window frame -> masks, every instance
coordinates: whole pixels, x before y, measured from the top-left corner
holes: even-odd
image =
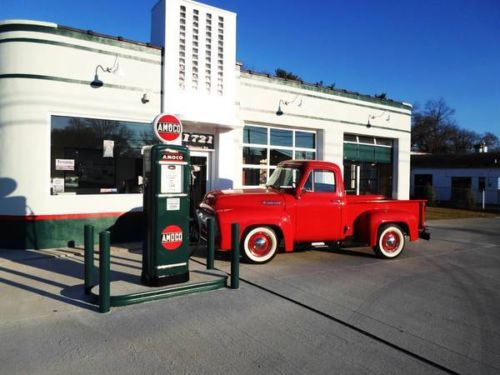
[[[246,143],[244,137],[244,133],[243,134],[242,151],[241,158],[242,156],[242,172],[244,177],[244,169],[250,169],[265,170],[266,176],[266,184],[269,179],[273,171],[276,169],[277,165],[271,165],[271,150],[277,150],[292,151],[292,159],[296,159],[296,152],[314,152],[314,160],[317,160],[318,154],[318,133],[316,130],[298,129],[274,126],[268,126],[251,123],[245,123],[243,128],[243,133],[247,127],[252,127],[266,129],[266,143],[262,144],[252,143]],[[243,151],[245,147],[266,149],[266,163],[265,167],[254,164],[248,164],[243,161]],[[292,146],[276,146],[271,144],[271,129],[290,131],[292,134]],[[314,148],[296,147],[296,132],[309,133],[314,135]],[[254,185],[247,185],[242,182],[242,186],[247,187],[258,187],[264,184]]]
[[[47,112],[47,119],[48,127],[47,134],[48,150],[46,154],[45,167],[45,175],[47,176],[46,193],[53,199],[67,199],[68,195],[72,197],[82,197],[79,199],[85,199],[85,197],[122,196],[120,197],[129,196],[142,196],[142,193],[138,192],[134,193],[101,193],[81,194],[75,193],[73,194],[52,194],[52,162],[55,162],[52,159],[52,120],[53,116],[85,119],[111,121],[114,121],[131,123],[144,124],[146,130],[149,128],[152,133],[153,131],[151,119],[131,119],[127,117],[122,117],[114,115],[108,116],[102,116],[89,114],[61,112]]]

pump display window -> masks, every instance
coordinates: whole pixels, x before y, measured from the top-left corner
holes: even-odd
[[[52,195],[67,194],[129,194],[142,192],[142,161],[141,150],[143,146],[157,143],[150,129],[150,123],[142,123],[77,117],[57,116],[51,116],[51,191]]]

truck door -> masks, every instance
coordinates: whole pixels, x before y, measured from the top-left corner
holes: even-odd
[[[339,197],[336,176],[334,172],[329,170],[311,170],[306,179],[296,203],[296,225],[295,232],[297,241],[327,241],[340,239],[341,215],[341,200]]]

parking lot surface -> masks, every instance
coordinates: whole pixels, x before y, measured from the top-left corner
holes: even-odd
[[[78,253],[63,249],[46,252],[0,251],[0,353],[1,373],[114,373],[228,373],[249,374],[332,373],[437,373],[494,374],[500,371],[500,218],[437,221],[429,222],[433,239],[409,244],[401,257],[391,261],[376,259],[368,248],[319,249],[279,255],[266,265],[241,264],[240,290],[222,290],[113,309],[110,314],[99,315],[83,294],[83,264]],[[140,267],[135,250],[125,247],[113,251],[113,267],[130,268]],[[202,250],[192,258],[193,268],[204,263]],[[215,263],[218,269],[229,271],[229,262],[221,258]]]

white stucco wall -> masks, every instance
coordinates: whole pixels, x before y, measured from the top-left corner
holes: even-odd
[[[54,24],[18,21],[0,23],[0,181],[13,187],[13,191],[0,187],[1,198],[0,215],[49,215],[122,212],[142,208],[142,196],[138,194],[72,195],[50,195],[50,157],[51,115],[59,115],[150,123],[164,107],[179,115],[187,130],[215,135],[215,150],[211,152],[211,164],[212,188],[242,187],[242,131],[245,123],[314,130],[318,133],[318,158],[343,165],[343,140],[346,133],[394,139],[394,198],[405,199],[409,197],[410,169],[410,106],[365,97],[320,90],[308,85],[242,72],[235,62],[235,51],[236,15],[229,12],[221,12],[227,17],[228,59],[224,64],[227,89],[223,97],[210,99],[199,93],[167,92],[162,106],[162,77],[169,73],[162,70],[162,49],[64,29]],[[122,76],[97,70],[104,86],[93,89],[90,85],[99,64],[104,68],[113,66],[116,58],[123,72]],[[282,106],[285,115],[276,116],[279,100],[290,101],[299,95],[303,105]],[[140,100],[146,93],[151,101],[144,103]],[[170,107],[169,97],[180,105]],[[369,117],[375,117],[370,120],[371,127],[367,127]],[[209,6],[206,11],[214,12]],[[182,2],[175,0],[177,6]]]
[[[62,31],[54,24],[28,22],[27,26],[21,26],[26,22],[12,21],[1,25],[18,25],[17,30],[0,32],[0,179],[15,182],[15,188],[6,199],[2,199],[0,215],[22,215],[26,214],[45,215],[67,213],[124,212],[143,205],[141,194],[115,195],[50,196],[50,118],[52,114],[143,122],[149,123],[160,110],[161,50],[118,41]],[[104,83],[103,87],[95,89],[90,86],[97,66],[111,67],[116,57],[125,75],[120,76],[99,71],[99,77]],[[145,92],[151,100],[145,104],[140,101]],[[24,198],[27,207],[19,206],[17,198]],[[43,26],[43,32],[39,32],[38,26]]]
[[[409,196],[411,107],[407,105],[403,107],[396,102],[395,105],[385,104],[380,101],[360,96],[356,99],[330,91],[317,89],[313,86],[280,79],[242,72],[239,87],[240,116],[245,123],[289,127],[319,131],[319,158],[343,165],[343,142],[345,133],[390,138],[394,140],[394,182],[393,197],[406,200]],[[282,105],[283,115],[278,117],[276,113],[280,100],[291,101],[298,96],[299,100],[287,106]],[[367,128],[368,120],[370,119],[371,126]],[[301,107],[295,104],[301,101]]]

